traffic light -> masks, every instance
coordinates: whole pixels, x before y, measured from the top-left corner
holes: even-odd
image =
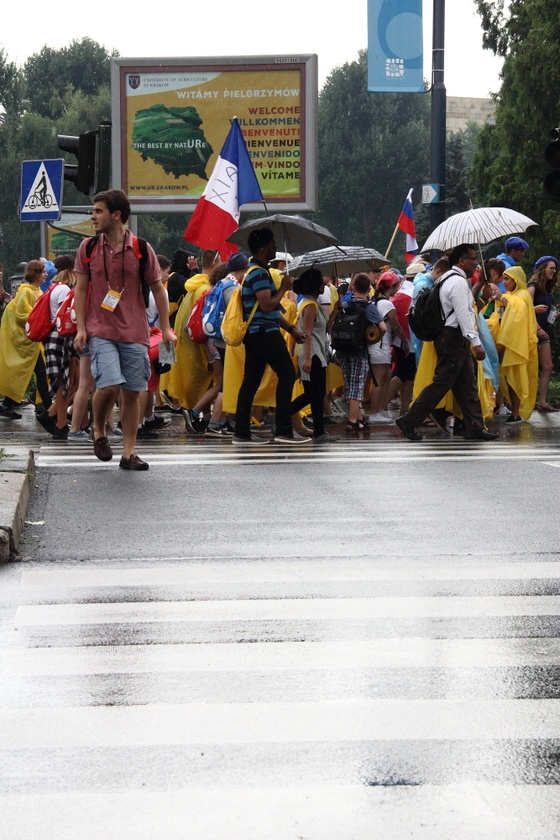
[[[58,146],[63,151],[72,153],[77,159],[77,164],[64,164],[64,179],[74,183],[77,189],[84,194],[90,196],[95,190],[97,129],[77,136],[63,135],[58,135]]]
[[[549,133],[553,139],[547,146],[545,150],[545,159],[549,170],[545,177],[543,182],[544,192],[546,197],[556,201],[560,201],[560,128],[555,128]]]

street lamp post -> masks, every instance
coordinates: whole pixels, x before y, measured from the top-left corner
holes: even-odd
[[[433,13],[433,47],[432,70],[431,107],[431,179],[432,183],[439,185],[439,202],[430,205],[430,232],[434,230],[445,218],[446,141],[446,90],[444,82],[444,52],[445,30],[445,0],[434,0]]]

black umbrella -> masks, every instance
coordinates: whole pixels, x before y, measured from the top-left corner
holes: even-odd
[[[254,230],[266,228],[272,230],[278,248],[291,253],[301,253],[336,243],[337,239],[326,229],[302,217],[295,215],[276,214],[246,222],[227,238],[227,241],[234,243],[248,250],[248,236]]]
[[[365,272],[392,264],[388,259],[375,249],[358,246],[340,246],[336,245],[309,252],[294,258],[288,265],[287,271],[291,276],[298,277],[310,268],[316,268],[326,275],[338,277],[341,269],[346,273]]]

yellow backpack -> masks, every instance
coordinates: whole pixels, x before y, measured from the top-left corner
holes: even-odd
[[[246,322],[244,318],[242,299],[242,287],[250,272],[260,266],[252,266],[246,273],[240,286],[235,289],[230,299],[224,315],[221,327],[222,338],[229,346],[238,346],[243,342],[244,338],[258,306],[258,301],[256,301]]]

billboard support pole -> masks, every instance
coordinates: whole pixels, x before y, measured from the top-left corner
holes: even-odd
[[[439,185],[439,203],[430,204],[429,212],[430,233],[445,219],[446,142],[446,90],[444,82],[445,5],[445,0],[434,0],[433,11],[433,48],[432,71],[431,106],[431,182]]]

